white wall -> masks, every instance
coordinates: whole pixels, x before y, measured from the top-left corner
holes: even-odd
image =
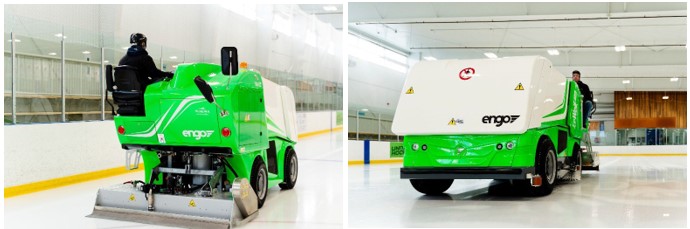
[[[94,122],[83,122],[21,125],[4,125],[4,132],[4,174],[4,186],[7,187],[83,173],[124,166],[125,158],[125,153],[117,139],[115,127],[113,121],[96,121]],[[312,112],[298,113],[298,123],[304,123],[304,129],[299,129],[299,133],[328,129],[331,125],[330,115],[336,112],[324,111],[326,112]],[[335,116],[333,116],[333,127],[335,127]]]

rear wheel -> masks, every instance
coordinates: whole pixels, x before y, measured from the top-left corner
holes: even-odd
[[[268,180],[266,168],[265,164],[261,158],[257,158],[254,163],[252,167],[252,172],[250,181],[252,187],[257,195],[258,202],[258,206],[260,209],[263,205],[267,195],[268,189],[268,185],[267,180]]]
[[[295,185],[297,180],[298,172],[298,162],[296,154],[292,148],[287,150],[284,163],[284,182],[279,184],[281,189],[292,189]]]
[[[543,138],[538,147],[538,151],[535,160],[535,169],[537,174],[542,178],[542,182],[541,186],[537,187],[532,186],[529,180],[525,180],[521,181],[526,188],[528,194],[535,196],[542,196],[549,195],[552,191],[556,180],[557,172],[557,165],[556,158],[555,149],[551,141],[546,138]]]
[[[441,194],[447,190],[452,184],[454,180],[452,179],[410,179],[412,186],[418,191],[425,194],[430,195],[437,195]]]

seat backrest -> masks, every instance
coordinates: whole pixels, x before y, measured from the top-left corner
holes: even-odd
[[[138,72],[136,67],[126,65],[122,65],[114,68],[114,78],[116,87],[118,91],[141,91],[141,86],[137,76],[137,72]]]

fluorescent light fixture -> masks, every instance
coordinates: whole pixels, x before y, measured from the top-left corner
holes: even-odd
[[[549,49],[551,50],[547,50],[548,54],[553,56],[558,55],[560,54],[558,50],[556,49]]]
[[[596,99],[593,99],[594,102],[598,102],[598,99],[594,98]]]
[[[671,82],[675,82],[679,80],[679,78],[678,77],[674,77],[670,79]]]
[[[86,54],[90,54],[90,52],[88,51],[84,51],[81,53]]]
[[[327,11],[336,11],[339,9],[335,6],[324,6],[323,9]]]
[[[63,34],[61,33],[57,33],[59,34],[55,34],[54,36],[59,37],[63,37]]]
[[[495,59],[499,57],[494,53],[490,52],[487,52],[483,54],[485,55],[485,56],[491,59]]]
[[[107,60],[102,61],[105,63],[109,63],[109,61]]]
[[[669,96],[664,96],[661,98],[665,100],[669,99]]]
[[[178,58],[177,56],[170,56],[169,58],[174,60]]]
[[[626,100],[632,100],[632,97],[627,97]]]
[[[422,58],[425,58],[423,59],[430,61],[437,60],[435,57],[431,56],[426,56]]]
[[[123,50],[128,50],[130,48],[128,47],[122,47]]]
[[[623,80],[622,83],[624,84],[628,84],[632,81],[628,80]]]
[[[48,55],[53,56],[57,55],[56,54],[55,52],[50,52],[52,53],[48,53]]]
[[[615,46],[615,51],[617,52],[621,52],[626,50],[626,47],[623,45],[618,45],[620,46]]]
[[[370,111],[366,108],[359,110],[363,112],[367,112]]]
[[[21,41],[22,40],[18,39],[13,40],[18,43],[21,42]],[[9,39],[8,42],[12,42],[12,39]]]

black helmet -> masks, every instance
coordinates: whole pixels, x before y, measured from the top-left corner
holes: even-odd
[[[142,44],[142,43],[147,41],[147,39],[145,35],[141,33],[132,33],[130,37],[130,44],[138,44],[138,45]]]

